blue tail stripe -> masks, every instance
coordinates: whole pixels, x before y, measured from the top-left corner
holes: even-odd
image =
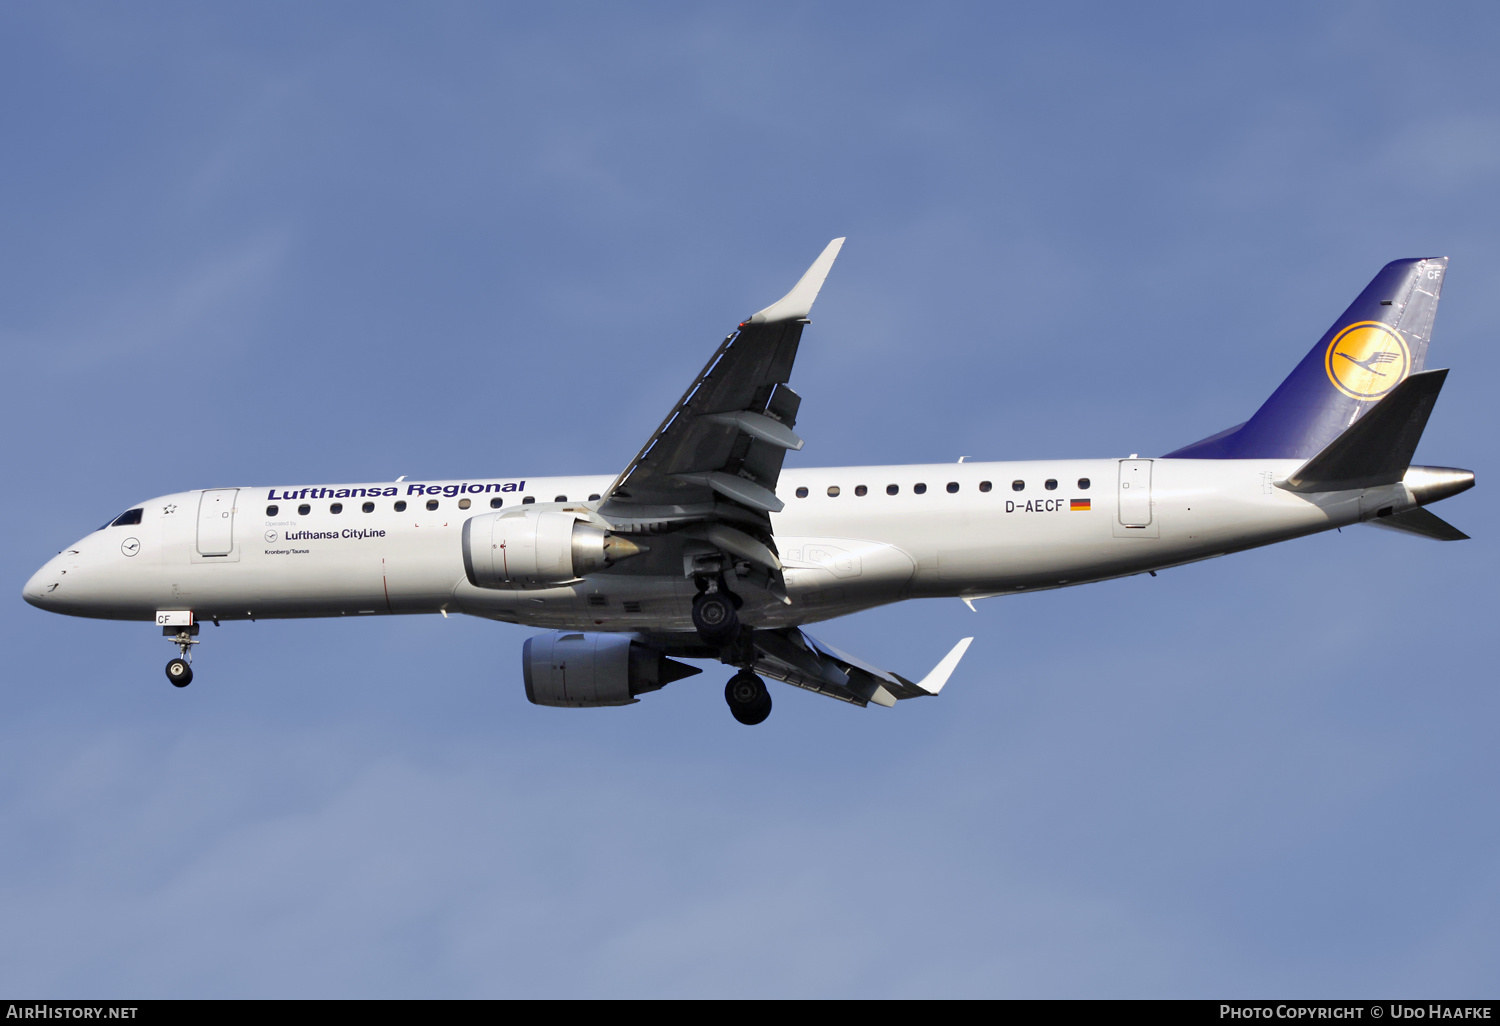
[[[1402,380],[1423,367],[1448,258],[1402,259],[1386,265],[1248,422],[1168,453],[1165,458],[1233,459],[1276,458],[1310,458],[1325,447]]]

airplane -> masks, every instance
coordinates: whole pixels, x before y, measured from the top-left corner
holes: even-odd
[[[788,385],[804,327],[844,240],[834,239],[786,296],[738,323],[629,464],[615,476],[483,477],[460,480],[194,489],[139,502],[47,562],[23,587],[24,600],[44,610],[81,617],[153,621],[180,651],[165,673],[178,688],[192,681],[191,655],[203,621],[460,613],[547,630],[522,644],[522,678],[531,703],[559,707],[621,706],[703,670],[681,659],[715,660],[734,668],[724,693],[735,720],[754,726],[772,710],[765,677],[863,707],[940,694],[973,639],[964,637],[920,680],[888,671],[817,641],[804,626],[912,597],[958,597],[965,603],[1158,571],[1361,522],[1444,541],[1468,537],[1425,507],[1474,486],[1470,470],[1410,464],[1448,371],[1423,369],[1448,258],[1403,259],[1387,264],[1249,420],[1159,457],[783,469],[784,457],[805,445],[794,429],[802,399]]]

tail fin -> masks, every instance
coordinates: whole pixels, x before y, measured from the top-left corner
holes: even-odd
[[[1423,368],[1448,259],[1444,257],[1400,260],[1387,264],[1249,421],[1167,454],[1167,458],[1230,459],[1273,458],[1309,458],[1318,453],[1410,375]]]

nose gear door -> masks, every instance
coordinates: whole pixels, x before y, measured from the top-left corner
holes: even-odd
[[[197,522],[197,553],[202,557],[228,558],[234,550],[234,525],[235,503],[238,489],[223,489],[205,490],[201,496]]]

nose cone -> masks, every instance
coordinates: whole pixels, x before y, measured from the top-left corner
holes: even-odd
[[[50,561],[32,575],[22,590],[22,596],[25,601],[39,608],[50,609],[53,603],[49,597],[60,587],[60,582],[55,559]]]

